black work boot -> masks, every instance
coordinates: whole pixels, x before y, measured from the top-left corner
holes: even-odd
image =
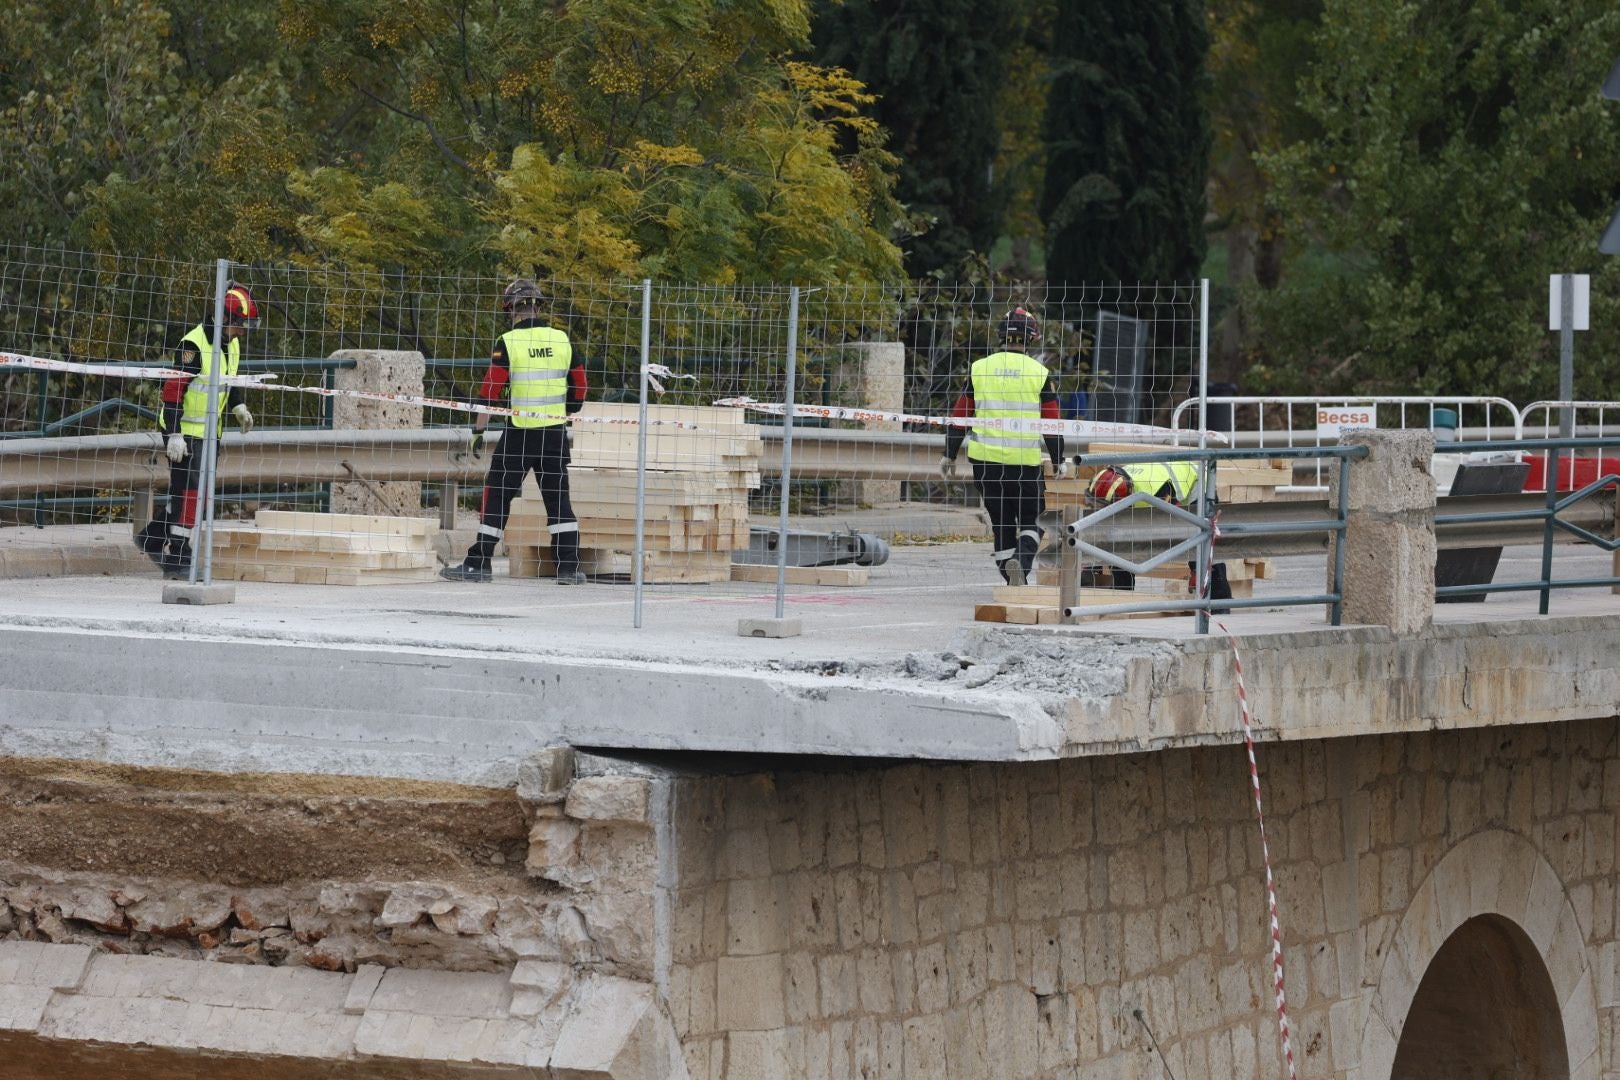
[[[166,580],[188,580],[190,576],[192,553],[190,542],[179,541],[172,543],[156,558]]]
[[[490,582],[492,578],[492,571],[488,562],[476,564],[470,556],[463,563],[452,566],[441,567],[439,574],[441,578],[452,581],[467,582]]]
[[[551,539],[551,554],[556,566],[555,580],[558,585],[572,585],[586,583],[586,578],[579,568],[579,534],[576,528],[552,534]]]
[[[149,558],[161,569],[164,565],[165,557],[167,522],[161,519],[154,519],[135,534],[134,541],[139,550]]]
[[[1034,566],[1040,543],[1040,535],[1030,535],[1022,532],[1018,538],[1016,559],[1026,581],[1030,583],[1034,583]]]

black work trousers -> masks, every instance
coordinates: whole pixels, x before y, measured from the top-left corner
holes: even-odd
[[[991,522],[995,561],[999,567],[1016,557],[1027,575],[1033,567],[1041,536],[1037,521],[1044,505],[1044,484],[1041,464],[1015,465],[971,460],[973,478]]]
[[[568,466],[570,457],[567,425],[553,425],[539,428],[509,428],[501,436],[486,477],[478,535],[467,556],[470,563],[486,567],[504,530],[512,500],[520,495],[523,481],[533,470],[546,509],[553,559],[560,574],[578,570],[578,522],[570,502]]]
[[[166,500],[154,506],[152,520],[136,534],[136,541],[142,550],[153,555],[167,553],[177,561],[189,563],[192,536],[199,516],[201,499],[200,484],[204,439],[185,435],[186,456],[179,461],[170,463],[169,490]],[[216,447],[216,466],[222,449]]]

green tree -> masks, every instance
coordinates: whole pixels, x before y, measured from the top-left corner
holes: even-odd
[[[1556,389],[1556,342],[1545,330],[1548,274],[1594,269],[1593,335],[1583,336],[1577,383],[1589,394],[1605,394],[1614,372],[1615,328],[1620,312],[1620,271],[1594,251],[1620,182],[1620,121],[1596,94],[1620,34],[1620,10],[1605,0],[1428,0],[1327,0],[1301,102],[1321,134],[1260,159],[1280,179],[1274,205],[1295,227],[1290,260],[1333,258],[1340,270],[1326,276],[1285,273],[1283,286],[1257,299],[1258,328],[1277,362],[1259,373],[1269,386],[1413,393],[1497,394],[1518,400],[1552,396]]]
[[[1046,111],[1047,164],[1041,206],[1047,240],[1047,277],[1054,282],[1190,280],[1199,274],[1206,247],[1204,224],[1210,129],[1204,100],[1208,41],[1202,0],[1153,0],[1124,4],[1093,0],[1057,0],[1053,31],[1052,60],[1054,79]]]
[[[1013,0],[907,0],[895,5],[863,0],[824,0],[817,11],[815,41],[818,62],[847,69],[879,98],[873,114],[889,133],[891,145],[901,162],[896,195],[914,217],[916,234],[907,245],[906,270],[914,277],[936,274],[951,278],[969,254],[987,255],[1003,228],[1008,191],[993,173],[1002,138],[998,108],[1008,71],[1006,51],[1014,9]]]

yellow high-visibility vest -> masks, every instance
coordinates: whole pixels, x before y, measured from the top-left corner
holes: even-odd
[[[976,421],[967,440],[967,453],[971,460],[1014,465],[1040,465],[1043,438],[1037,433],[998,428],[992,421],[1005,418],[1035,419],[1040,417],[1042,393],[1049,374],[1044,366],[1026,354],[1007,351],[991,354],[974,363],[971,372]]]
[[[535,428],[565,424],[569,372],[571,365],[571,343],[563,331],[547,326],[517,328],[506,332],[501,340],[508,361],[510,376],[510,406],[519,413],[510,419],[512,426],[518,428]]]
[[[206,438],[209,379],[213,365],[214,347],[206,332],[204,325],[200,324],[183,338],[183,345],[189,345],[200,354],[201,371],[189,381],[182,400],[180,431],[183,435],[196,438]],[[223,364],[219,375],[222,380],[237,375],[241,352],[240,341],[227,339],[222,346]],[[228,396],[227,389],[221,385],[217,399],[215,435],[222,433],[224,412]]]
[[[1129,464],[1119,468],[1131,479],[1134,494],[1158,495],[1167,483],[1170,487],[1169,500],[1186,507],[1195,495],[1199,477],[1198,466],[1191,462]]]

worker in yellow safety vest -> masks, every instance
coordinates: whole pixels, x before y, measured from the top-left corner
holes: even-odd
[[[199,511],[201,470],[208,420],[209,384],[214,362],[214,326],[211,317],[191,329],[177,345],[172,364],[186,375],[168,380],[162,387],[164,447],[170,462],[169,492],[166,502],[155,510],[152,520],[135,535],[137,546],[157,563],[166,578],[178,579],[189,576],[192,557],[192,541]],[[237,376],[242,354],[242,342],[248,330],[258,326],[258,306],[247,287],[231,282],[223,299],[224,317],[219,377],[225,379]],[[242,434],[250,431],[255,423],[240,386],[222,388],[216,400],[215,437],[222,436],[224,414],[228,407]]]
[[[1133,463],[1102,468],[1087,487],[1086,502],[1097,509],[1123,502],[1145,505],[1142,495],[1151,495],[1182,508],[1196,507],[1200,479],[1198,467],[1193,462],[1178,461],[1165,463]],[[1224,562],[1213,562],[1210,567],[1209,598],[1217,600],[1231,599],[1232,595]],[[1110,572],[1113,587],[1130,589],[1134,583],[1134,575],[1116,568]],[[1224,613],[1224,609],[1215,609],[1215,613]],[[1189,563],[1190,573],[1195,564]]]
[[[1038,320],[1021,306],[1007,313],[996,327],[1001,348],[972,364],[969,381],[952,409],[952,416],[974,418],[970,431],[955,426],[948,430],[940,471],[944,479],[954,478],[959,450],[965,440],[974,481],[992,523],[993,557],[1004,581],[1021,586],[1031,576],[1042,535],[1037,520],[1044,506],[1043,449],[1059,475],[1067,475],[1061,435],[1043,435],[997,421],[1059,418],[1058,399],[1046,366],[1025,351],[1042,337]]]
[[[484,402],[495,404],[506,392],[514,415],[496,447],[484,487],[477,534],[462,563],[441,569],[440,576],[450,581],[491,581],[491,559],[504,531],[511,504],[531,470],[535,473],[547,516],[556,583],[568,586],[586,581],[579,567],[579,524],[570,501],[568,418],[582,408],[587,388],[585,368],[574,356],[569,335],[541,318],[544,296],[534,281],[518,278],[505,288],[500,303],[511,319],[513,327],[502,334],[492,351],[491,363],[479,393]],[[479,413],[475,419],[468,446],[475,456],[482,452],[489,413]]]

